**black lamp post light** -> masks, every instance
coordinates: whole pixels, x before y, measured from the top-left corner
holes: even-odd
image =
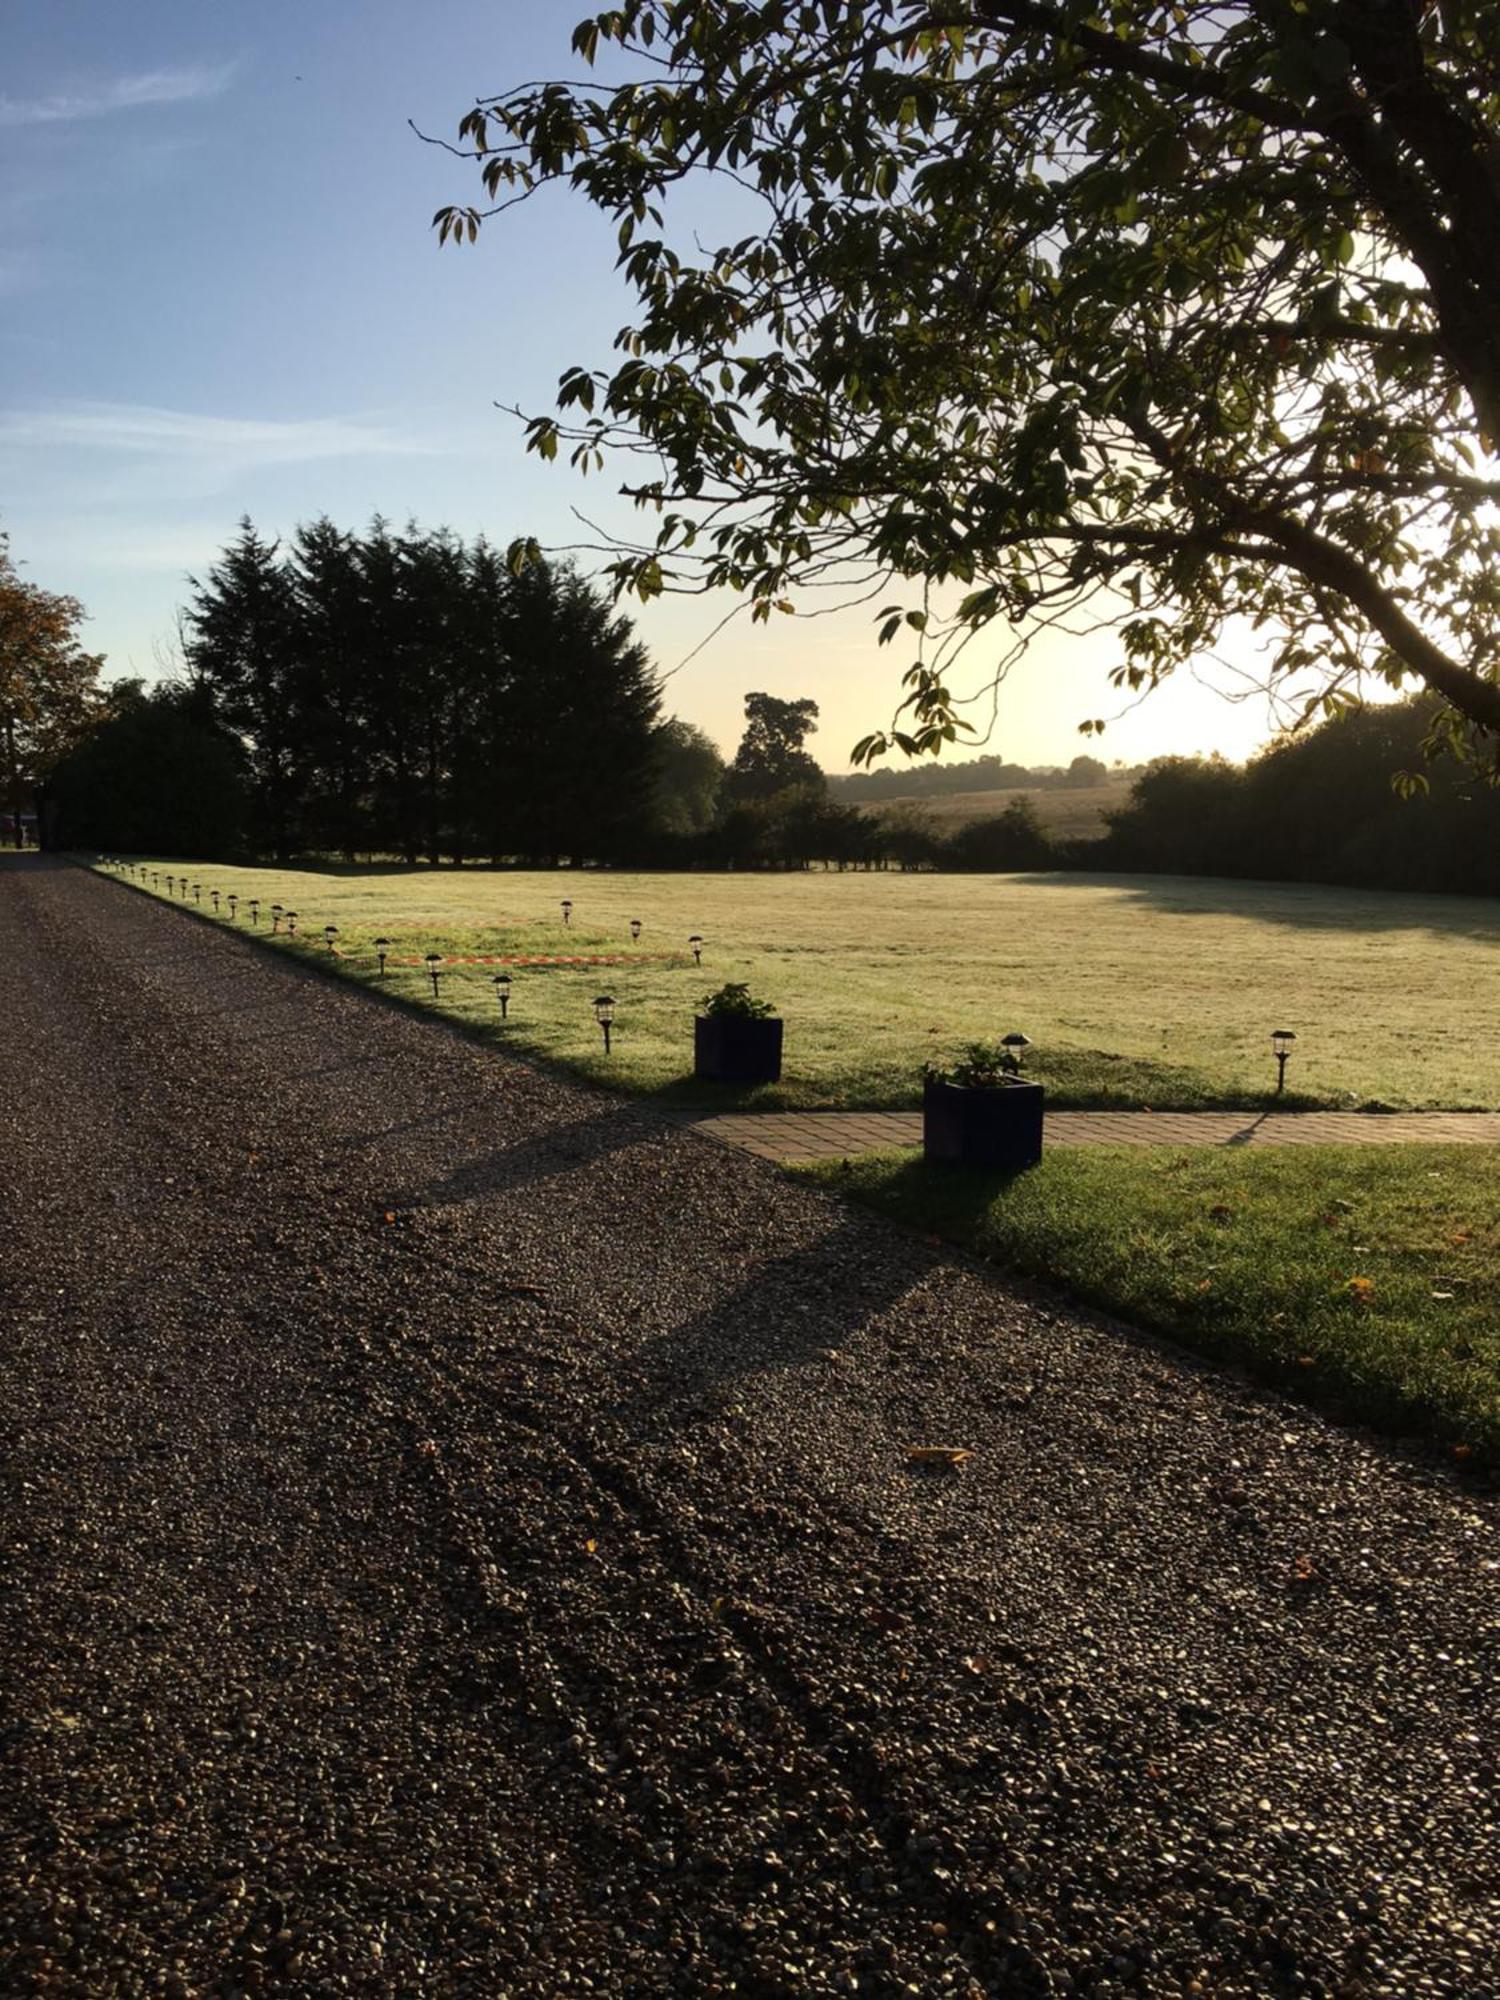
[[[288,910],[284,913],[289,937],[295,937],[298,918],[298,913],[294,910]]]
[[[232,923],[237,921],[238,897],[236,892],[231,892],[227,898]]]
[[[512,985],[512,981],[509,975],[502,973],[494,976],[493,982],[503,1021],[508,1020],[508,1008]]]
[[[425,958],[425,962],[430,980],[434,999],[439,998],[439,985],[440,969],[444,962],[441,955],[431,951]]]
[[[611,1052],[613,1027],[616,1003],[613,996],[603,995],[595,998],[593,1005],[596,1020],[601,1028],[606,1056]]]
[[[569,927],[571,923],[571,918],[573,907],[571,900],[564,899],[560,905],[564,926]]]
[[[701,959],[704,940],[702,936],[697,933],[689,937],[688,942],[696,966],[701,966]]]
[[[201,884],[193,884],[193,891],[195,906],[201,905],[202,889]]]
[[[253,898],[248,900],[248,907],[251,913],[252,927],[258,927],[258,917],[260,902],[258,898]]]
[[[1286,1066],[1292,1051],[1292,1045],[1297,1039],[1295,1032],[1287,1030],[1277,1030],[1272,1032],[1273,1051],[1278,1065],[1277,1095],[1284,1094]]]
[[[323,934],[326,946],[331,955],[335,948],[335,941],[339,934],[338,927],[330,924],[324,927]]]
[[[169,897],[173,895],[175,886],[175,878],[170,873],[165,876],[166,887]]]
[[[1032,1046],[1031,1039],[1019,1031],[1012,1031],[1001,1038],[1002,1062],[1009,1073],[1019,1075],[1022,1069],[1025,1050]]]
[[[273,929],[273,935],[279,934],[281,924],[284,913],[283,905],[276,903],[271,906]]]
[[[216,916],[219,912],[220,902],[220,892],[216,889],[211,890],[211,900],[213,912]]]
[[[386,969],[387,959],[387,953],[392,940],[385,937],[379,937],[374,940],[374,944],[377,954],[379,971],[379,975],[383,980],[387,975]]]
[[[631,918],[629,928],[632,942],[638,942],[640,938],[643,924],[639,918]]]

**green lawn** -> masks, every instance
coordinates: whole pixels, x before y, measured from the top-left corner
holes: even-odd
[[[321,926],[337,924],[344,974],[374,980],[373,938],[391,936],[397,958],[574,955],[620,961],[575,967],[514,963],[509,1043],[519,1049],[633,1090],[691,1098],[691,1015],[705,989],[743,979],[787,1016],[786,1079],[750,1100],[763,1107],[902,1107],[918,1102],[920,1065],[968,1040],[1023,1029],[1053,1103],[1189,1108],[1260,1103],[1274,1077],[1268,1032],[1284,1025],[1299,1035],[1289,1083],[1304,1103],[1481,1108],[1500,1106],[1500,902],[1153,877],[536,873],[383,868],[292,872],[155,862],[167,871],[209,887],[298,909],[300,938],[277,949],[322,955]],[[439,1007],[498,1035],[491,966],[458,962],[444,970]],[[606,1063],[589,1002],[603,990],[619,1000],[614,1053]],[[425,972],[411,964],[392,967],[389,991],[430,1005]],[[700,972],[686,950],[691,932],[707,939]],[[564,930],[558,904],[573,900],[573,925]],[[638,947],[628,937],[631,916],[644,924]]]
[[[1445,1440],[1461,1462],[1500,1469],[1500,1154],[1491,1148],[1414,1146],[1397,1148],[1292,1148],[1254,1153],[1131,1148],[1058,1151],[1013,1179],[930,1168],[908,1153],[795,1169],[917,1227],[966,1244],[1000,1264],[1062,1285],[1072,1294],[1206,1353],[1242,1361],[1261,1375],[1386,1429]]]

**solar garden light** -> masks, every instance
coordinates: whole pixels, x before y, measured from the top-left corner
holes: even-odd
[[[694,960],[695,966],[701,966],[701,957],[704,940],[701,935],[695,934],[690,937],[688,941]]]
[[[380,937],[374,940],[374,945],[377,952],[379,971],[379,975],[382,979],[387,976],[386,969],[387,953],[391,940],[385,937]]]
[[[295,910],[288,910],[284,913],[289,937],[295,937],[298,914]]]
[[[595,1017],[601,1028],[606,1056],[611,1052],[612,1031],[616,1003],[614,997],[605,995],[596,997],[593,1003]]]
[[[151,880],[154,889],[160,887],[160,877],[157,871],[151,871]]]
[[[439,997],[439,983],[440,969],[443,963],[441,955],[435,952],[431,952],[425,956],[425,962],[432,985],[433,995],[435,999]]]
[[[172,874],[167,874],[165,879],[169,896],[174,893],[175,879]]]
[[[1032,1045],[1029,1037],[1018,1031],[1012,1031],[1001,1038],[1002,1062],[1007,1071],[1012,1074],[1020,1074],[1023,1064],[1024,1051]]]
[[[253,898],[248,900],[248,907],[251,913],[252,927],[258,927],[258,917],[260,902],[258,898]]]
[[[238,895],[232,891],[227,898],[230,914],[232,921],[237,921]]]
[[[275,903],[272,907],[273,935],[279,934],[280,927],[284,912],[281,904]]]
[[[563,920],[565,927],[570,926],[573,903],[565,898],[560,905]]]
[[[1278,1065],[1278,1080],[1276,1088],[1276,1095],[1284,1094],[1286,1066],[1292,1050],[1292,1045],[1297,1038],[1294,1031],[1284,1030],[1277,1030],[1272,1032],[1273,1051]]]
[[[508,1018],[508,1006],[511,992],[512,982],[510,975],[502,973],[494,976],[493,982],[503,1021]]]
[[[211,890],[211,900],[214,914],[218,915],[220,904],[220,892],[216,889]]]
[[[201,884],[193,884],[194,901],[196,906],[201,904],[202,889]]]
[[[330,924],[324,927],[323,934],[327,948],[330,954],[334,951],[335,941],[339,933],[337,926]]]
[[[632,942],[638,942],[641,934],[642,924],[640,918],[631,918],[629,925]]]

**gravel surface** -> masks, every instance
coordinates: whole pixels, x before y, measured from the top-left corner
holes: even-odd
[[[4,1456],[0,1988],[6,1995],[920,1995],[1493,1996],[1500,1992],[1494,1678],[1500,1574],[1496,1503],[1453,1478],[1091,1318],[1050,1307],[636,1107],[539,1074],[109,883],[42,859],[0,870],[0,1312]],[[972,1451],[957,1470],[908,1464],[916,1445]]]

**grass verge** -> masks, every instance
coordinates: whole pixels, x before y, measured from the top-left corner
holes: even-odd
[[[1444,1443],[1459,1463],[1494,1474],[1500,1464],[1500,1150],[1413,1145],[1396,1149],[1300,1148],[1250,1153],[1100,1148],[1051,1152],[1035,1170],[1010,1178],[932,1168],[909,1154],[884,1154],[793,1169],[914,1226],[957,1242],[1012,1270],[1058,1283],[1076,1297],[1208,1354],[1243,1364],[1258,1376],[1383,1430]]]
[[[1500,1103],[1500,903],[1135,878],[852,875],[636,875],[598,871],[205,868],[175,860],[144,864],[196,914],[224,924],[266,941],[273,901],[300,912],[297,940],[277,937],[276,949],[320,958],[346,978],[376,980],[375,939],[390,938],[387,990],[483,1032],[500,1032],[493,976],[503,961],[515,981],[505,1039],[511,1047],[601,1083],[695,1107],[735,1102],[691,1084],[692,1013],[706,990],[743,980],[787,1018],[785,1080],[747,1102],[761,1109],[906,1108],[919,1102],[922,1063],[1015,1027],[1033,1037],[1032,1066],[1054,1105],[1188,1110],[1263,1106],[1276,1079],[1269,1031],[1285,1025],[1298,1033],[1284,1105],[1485,1109]],[[615,1046],[606,1059],[590,1003],[602,991],[617,999]],[[428,951],[444,960],[435,1000],[422,965]],[[337,957],[323,950],[322,930],[335,926]],[[695,934],[705,937],[700,968],[688,948]]]

